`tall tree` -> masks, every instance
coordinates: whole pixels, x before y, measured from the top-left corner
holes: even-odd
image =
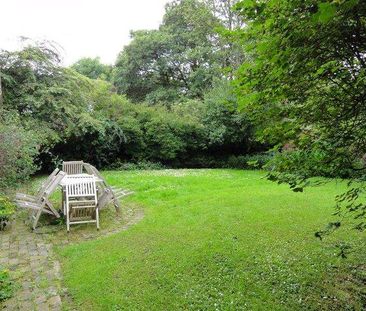
[[[79,73],[91,79],[95,79],[110,80],[111,73],[112,69],[112,66],[107,65],[100,62],[100,57],[95,57],[97,58],[83,58],[74,63],[71,67],[72,68]]]
[[[244,21],[242,17],[239,12],[234,9],[235,5],[240,1],[238,0],[206,0],[204,1],[211,10],[214,15],[219,19],[224,27],[229,30],[241,29],[244,25]]]
[[[119,55],[115,68],[114,83],[117,87],[119,93],[125,93],[131,99],[135,101],[143,101],[150,94],[154,93],[155,97],[159,97],[159,91],[161,91],[161,96],[165,100],[174,99],[178,96],[177,87],[177,83],[171,79],[172,73],[167,63],[169,55],[169,34],[164,33],[156,30],[143,30],[131,32],[132,41]]]
[[[210,87],[214,76],[220,75],[218,60],[217,35],[213,29],[220,23],[204,4],[196,0],[181,0],[168,3],[160,30],[132,32],[132,43],[121,52],[116,63],[115,82],[119,92],[125,93],[132,99],[136,101],[146,99],[151,102],[163,101],[168,102],[183,96],[202,99],[204,91]]]

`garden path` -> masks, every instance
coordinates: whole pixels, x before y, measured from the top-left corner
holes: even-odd
[[[16,286],[14,296],[3,303],[3,310],[61,310],[61,295],[62,291],[61,284],[61,274],[60,263],[56,260],[52,249],[52,245],[48,240],[45,235],[33,233],[28,225],[26,225],[22,219],[16,217],[9,229],[0,234],[0,264],[10,270],[11,277],[15,280]]]

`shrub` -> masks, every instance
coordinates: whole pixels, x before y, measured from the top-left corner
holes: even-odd
[[[269,169],[271,165],[270,166],[270,161],[272,160],[274,155],[271,153],[258,153],[260,154],[247,155],[247,160],[248,168],[265,169]]]
[[[15,211],[15,206],[7,197],[0,195],[0,231],[4,230],[8,221],[9,221],[11,216]]]
[[[156,170],[165,169],[166,167],[160,163],[159,162],[141,161],[136,163],[128,162],[117,162],[113,164],[110,168],[116,170]]]
[[[270,164],[274,167],[277,172],[295,174],[299,176],[307,178],[317,176],[333,178],[355,178],[359,172],[362,172],[363,164],[361,160],[355,161],[350,161],[351,157],[348,151],[340,148],[333,150],[328,150],[325,145],[322,149],[304,150],[287,150],[276,153],[276,154]]]
[[[10,278],[8,271],[0,267],[0,302],[13,296],[13,284]]]
[[[249,169],[264,169],[268,168],[267,166],[270,162],[273,157],[273,155],[268,153],[263,153],[259,154],[247,155],[234,156],[230,156],[224,166],[228,168]]]
[[[38,154],[37,138],[33,132],[25,130],[19,123],[16,118],[11,118],[7,117],[6,120],[0,117],[0,188],[4,188],[16,185],[18,182],[28,178],[37,168],[34,163],[34,159]]]

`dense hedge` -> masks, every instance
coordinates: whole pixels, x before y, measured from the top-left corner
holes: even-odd
[[[15,185],[18,180],[24,180],[31,174],[36,171],[37,167],[34,163],[34,159],[38,153],[38,141],[37,136],[32,130],[25,130],[17,118],[13,117],[9,114],[4,115],[0,119],[0,188],[7,186]]]
[[[4,51],[0,52],[0,65],[2,78],[3,106],[0,112],[2,120],[0,128],[0,187],[12,185],[23,180],[38,169],[48,171],[64,160],[72,160],[81,159],[101,167],[122,167],[127,165],[121,163],[157,163],[165,167],[224,167],[223,162],[233,155],[238,156],[262,151],[263,147],[254,141],[251,124],[246,115],[238,111],[236,97],[228,80],[218,78],[213,88],[205,93],[201,99],[181,99],[175,102],[150,105],[146,103],[132,103],[125,96],[116,93],[113,85],[107,81],[90,79],[70,69],[60,66],[58,54],[47,44],[29,45],[24,50],[12,52]]]

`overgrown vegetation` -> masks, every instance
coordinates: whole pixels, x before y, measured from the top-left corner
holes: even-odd
[[[246,114],[238,111],[237,98],[227,78],[234,68],[228,69],[230,64],[237,66],[241,53],[238,45],[227,46],[227,38],[217,33],[223,29],[231,29],[233,24],[226,21],[233,20],[233,12],[226,16],[213,2],[205,3],[194,0],[172,1],[167,7],[160,29],[153,31],[134,31],[131,43],[120,54],[114,67],[102,64],[98,59],[81,59],[69,68],[60,66],[60,55],[56,46],[48,42],[25,41],[21,51],[0,51],[1,97],[1,112],[5,123],[0,129],[4,138],[0,143],[3,152],[1,157],[0,182],[2,187],[12,185],[24,179],[38,169],[47,171],[63,160],[79,158],[101,167],[118,167],[118,163],[145,163],[152,162],[171,167],[204,167],[217,166],[231,156],[237,156],[264,151],[265,145],[254,141],[252,126]],[[14,146],[11,141],[19,141]],[[19,128],[16,134],[13,127]]]
[[[9,221],[11,216],[14,214],[15,210],[15,206],[13,202],[11,202],[9,198],[5,196],[0,193],[0,231],[3,231],[7,225]]]
[[[35,157],[38,153],[38,134],[34,131],[30,129],[26,129],[21,123],[18,116],[8,113],[7,113],[0,117],[0,189],[10,185],[13,186],[20,180],[27,179],[29,175],[36,171],[37,165],[34,163]]]
[[[366,84],[365,74],[366,70],[366,2],[355,0],[327,1],[310,0],[302,1],[257,1],[248,0],[237,3],[236,8],[243,18],[246,26],[238,31],[249,59],[241,65],[236,81],[239,101],[256,125],[257,138],[275,145],[278,152],[273,163],[274,171],[269,175],[272,180],[290,183],[292,189],[299,191],[309,183],[309,177],[316,176],[351,178],[350,189],[337,199],[337,213],[343,217],[350,216],[359,220],[356,228],[363,231],[366,227],[365,221],[366,209],[364,202],[365,184],[365,140],[366,98],[365,94]],[[335,223],[329,226],[334,229]]]
[[[10,278],[9,273],[7,270],[0,266],[0,302],[11,297],[12,297],[13,293],[14,287],[13,283]]]
[[[351,242],[361,240],[366,228],[366,144],[365,140],[366,106],[366,1],[355,0],[174,0],[169,2],[158,30],[131,30],[131,41],[119,54],[113,66],[102,64],[99,59],[83,58],[68,68],[62,67],[57,47],[49,42],[24,41],[24,48],[18,51],[0,51],[0,188],[12,187],[37,171],[47,171],[64,160],[81,159],[101,167],[123,170],[159,169],[160,177],[167,173],[166,168],[220,168],[267,169],[269,180],[288,184],[294,192],[302,192],[307,185],[330,184],[310,190],[310,197],[299,199],[300,193],[284,193],[284,187],[258,182],[260,189],[253,188],[239,172],[220,171],[221,176],[202,174],[199,182],[192,175],[182,181],[151,177],[148,172],[124,172],[137,192],[136,202],[146,206],[147,220],[133,231],[108,240],[108,249],[98,241],[64,250],[68,283],[73,289],[78,302],[98,308],[113,305],[115,309],[136,305],[136,299],[155,302],[157,306],[202,309],[236,309],[246,304],[249,309],[262,308],[264,301],[276,309],[309,307],[346,308],[361,309],[365,307],[364,281],[363,266],[356,263],[364,259],[349,252]],[[327,234],[344,227],[348,230],[333,235],[346,239],[348,243],[338,243],[341,257],[352,256],[350,267],[345,267],[326,248],[327,256],[318,250],[320,241],[314,241],[313,233],[323,241]],[[0,219],[7,220],[13,209],[7,199],[0,197]],[[334,180],[312,178],[316,176],[347,179],[348,184],[339,186]],[[336,196],[335,218],[326,209],[332,200]],[[343,278],[352,278],[351,290],[342,285]],[[114,284],[124,296],[110,292],[110,284]],[[100,294],[85,302],[90,295],[91,286]],[[107,274],[97,285],[94,278],[102,272]],[[339,275],[333,267],[340,267],[346,276]],[[122,262],[126,270],[113,269]],[[87,275],[90,282],[78,284]],[[324,221],[329,221],[328,227],[321,231]],[[96,251],[103,260],[95,262]],[[164,181],[176,182],[175,188]],[[247,172],[248,176],[257,176],[255,172]]]

